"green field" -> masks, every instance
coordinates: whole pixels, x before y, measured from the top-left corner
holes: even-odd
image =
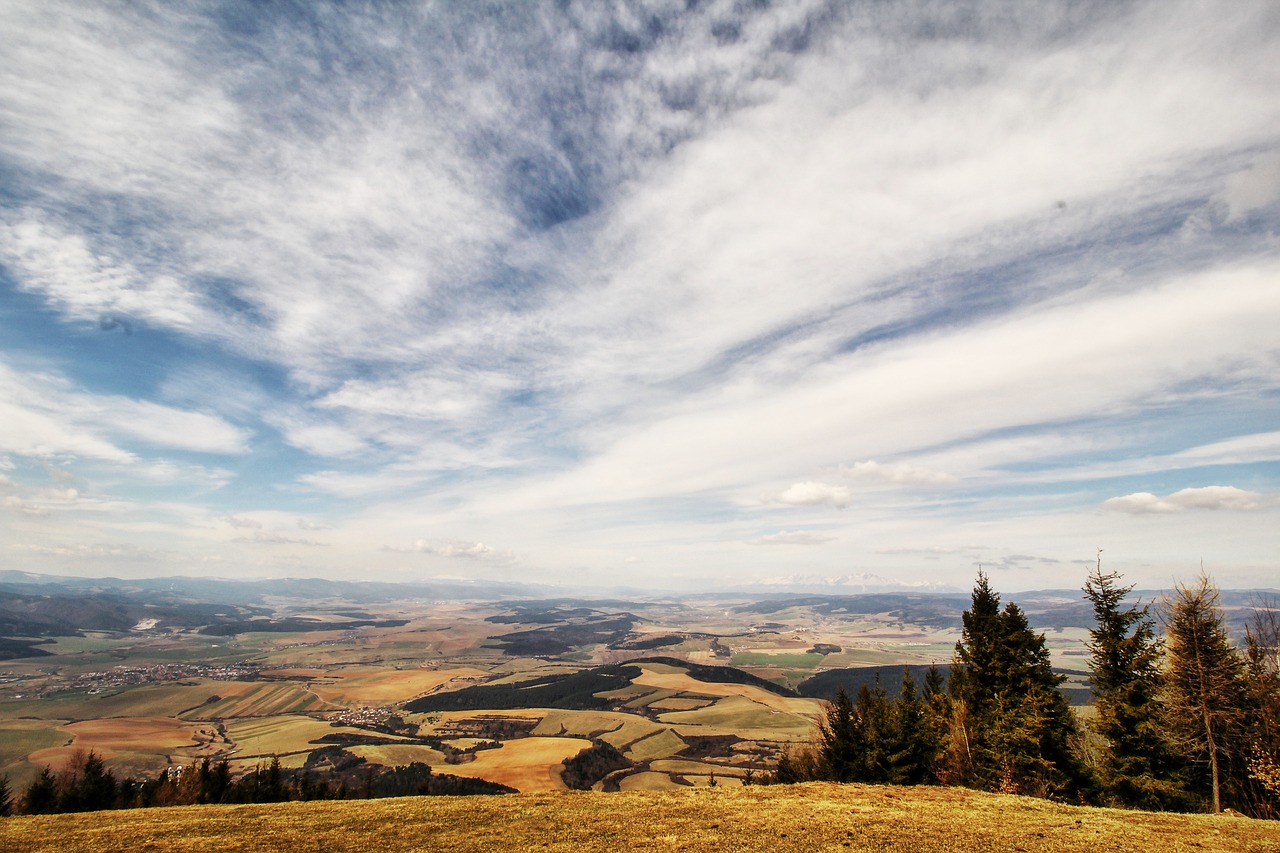
[[[802,653],[798,654],[785,653],[775,654],[770,654],[750,652],[741,652],[733,655],[730,664],[736,667],[778,667],[796,669],[811,669],[823,663],[825,656],[817,654]]]

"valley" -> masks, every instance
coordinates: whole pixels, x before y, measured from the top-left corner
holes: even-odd
[[[920,678],[924,667],[948,663],[968,596],[913,594],[765,597],[734,594],[633,600],[558,598],[469,601],[374,595],[356,603],[313,584],[290,597],[277,584],[261,595],[242,587],[167,594],[151,589],[61,590],[45,599],[67,613],[63,596],[79,599],[86,627],[43,624],[33,591],[25,587],[28,634],[10,631],[12,641],[39,653],[0,662],[0,771],[19,790],[48,765],[56,769],[79,751],[95,751],[120,776],[148,776],[205,759],[228,759],[236,775],[275,757],[285,769],[323,773],[334,768],[428,764],[434,772],[493,782],[526,792],[581,787],[618,791],[735,785],[771,767],[783,749],[809,738],[822,702],[841,682],[852,690],[877,671],[886,690],[897,691],[905,664]],[[1081,701],[1087,612],[1067,591],[1020,600],[1044,630],[1056,667],[1071,673],[1067,694]],[[564,778],[571,759],[591,768]],[[113,606],[119,617],[104,627],[99,615]]]

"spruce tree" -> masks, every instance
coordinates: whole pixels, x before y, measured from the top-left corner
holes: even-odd
[[[953,709],[946,780],[978,788],[1045,795],[1079,789],[1084,781],[1083,773],[1070,750],[1070,739],[1075,733],[1074,715],[1057,688],[1065,678],[1053,673],[1043,635],[1033,634],[1023,611],[1013,602],[1000,609],[999,597],[991,588],[986,574],[980,571],[972,596],[972,607],[962,615],[962,637],[955,650],[950,681]]]
[[[39,775],[26,789],[24,795],[23,811],[28,814],[50,814],[56,812],[58,808],[58,786],[54,775],[49,767],[45,766]]]
[[[1165,619],[1167,642],[1166,698],[1169,726],[1180,735],[1193,756],[1207,771],[1206,784],[1213,813],[1221,812],[1225,791],[1229,796],[1247,774],[1247,745],[1242,743],[1239,734],[1247,719],[1247,691],[1244,662],[1228,637],[1217,588],[1202,574],[1191,587],[1179,585]]]
[[[1155,621],[1149,613],[1149,605],[1123,604],[1133,585],[1121,586],[1119,572],[1102,573],[1099,558],[1083,589],[1094,610],[1095,625],[1090,632],[1090,679],[1096,711],[1089,725],[1104,741],[1100,763],[1101,782],[1112,802],[1147,809],[1183,808],[1189,803],[1182,781],[1183,763],[1164,736],[1160,720],[1161,659],[1163,646],[1155,631]]]
[[[845,782],[860,781],[865,765],[865,733],[856,714],[854,704],[842,685],[837,691],[834,701],[827,707],[823,719],[818,723],[819,746],[818,755],[822,777],[828,781]]]

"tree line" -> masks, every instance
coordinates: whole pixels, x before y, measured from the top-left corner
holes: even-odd
[[[1127,602],[1134,586],[1122,584],[1119,573],[1103,571],[1100,558],[1082,589],[1096,617],[1088,645],[1093,711],[1080,721],[1058,688],[1066,677],[1053,671],[1043,634],[1032,632],[1025,614],[1014,602],[1002,606],[985,573],[979,571],[952,660],[949,681],[933,666],[919,686],[908,669],[894,694],[877,682],[851,696],[842,688],[827,706],[810,743],[784,754],[765,781],[783,783],[813,780],[909,785],[954,785],[1104,805],[1160,810],[1219,812],[1227,808],[1255,817],[1280,818],[1280,674],[1276,649],[1280,644],[1280,610],[1259,602],[1240,648],[1231,641],[1215,585],[1203,574],[1192,584],[1179,586],[1154,614],[1151,604]]]
[[[423,762],[389,768],[366,764],[359,758],[344,773],[321,775],[304,768],[296,770],[281,768],[278,756],[258,764],[252,771],[233,779],[229,761],[205,758],[188,766],[166,768],[154,777],[118,778],[95,752],[77,751],[56,774],[48,765],[17,797],[6,779],[0,776],[0,816],[16,813],[46,814],[179,805],[265,803],[330,799],[362,799],[422,795],[454,795],[512,793],[514,789],[484,780],[435,773]]]

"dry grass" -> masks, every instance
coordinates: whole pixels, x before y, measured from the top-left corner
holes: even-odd
[[[642,667],[642,674],[633,680],[633,684],[663,688],[679,692],[713,696],[742,698],[776,711],[812,719],[820,714],[822,704],[815,700],[783,697],[753,685],[730,683],[708,683],[693,678],[683,670],[658,664],[646,664]]]
[[[397,670],[373,667],[354,667],[325,671],[321,677],[309,683],[309,689],[323,700],[348,707],[388,705],[407,701],[458,678],[472,677],[483,674],[482,670],[471,668],[432,670],[425,669]]]
[[[709,788],[612,794],[555,792],[504,797],[412,798],[368,802],[304,803],[263,806],[195,807],[0,819],[0,848],[9,851],[191,851],[502,850],[506,851],[599,849],[716,851],[720,850],[815,851],[1107,851],[1143,853],[1150,850],[1249,853],[1280,850],[1280,824],[1232,817],[1159,814],[1062,806],[1038,800],[949,789],[917,789],[812,784],[788,787]]]
[[[476,753],[474,761],[456,765],[435,766],[435,771],[461,776],[483,779],[512,787],[523,792],[564,790],[566,786],[560,777],[563,762],[592,744],[588,740],[568,738],[529,737],[505,742],[500,748],[482,750]]]
[[[180,763],[197,756],[217,753],[222,746],[218,732],[212,724],[184,722],[170,718],[109,718],[64,724],[57,730],[67,742],[61,745],[31,752],[27,760],[33,764],[60,767],[78,750],[93,751],[108,762],[117,771],[136,772],[140,769],[165,764],[172,759]]]

